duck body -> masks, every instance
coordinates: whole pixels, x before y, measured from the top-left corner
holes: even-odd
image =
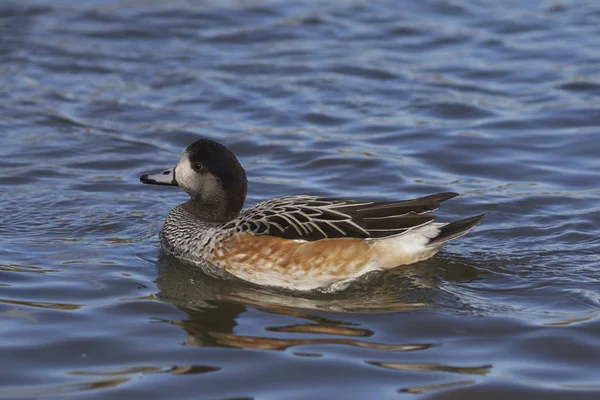
[[[168,253],[199,266],[208,274],[221,277],[229,274],[256,284],[305,291],[317,289],[331,291],[341,289],[358,277],[372,271],[390,269],[428,259],[438,252],[447,241],[462,236],[482,221],[484,214],[451,223],[436,223],[431,212],[437,209],[442,201],[455,197],[456,193],[441,193],[409,200],[382,202],[357,201],[306,196],[288,196],[265,201],[243,210],[247,184],[244,170],[233,154],[223,146],[207,139],[201,139],[188,147],[175,169],[144,175],[139,179],[145,183],[180,186],[190,194],[190,200],[172,209],[168,215],[160,235],[162,248]]]

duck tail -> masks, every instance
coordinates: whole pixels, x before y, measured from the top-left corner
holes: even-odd
[[[486,213],[446,224],[440,227],[438,235],[433,238],[427,243],[426,247],[438,247],[451,240],[462,236],[468,233],[472,229],[481,223],[481,221],[488,215]]]

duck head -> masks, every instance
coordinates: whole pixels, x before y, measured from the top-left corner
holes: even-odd
[[[224,221],[230,219],[241,211],[246,197],[247,189],[247,178],[243,168],[233,153],[223,145],[208,139],[200,139],[192,144],[187,148],[174,168],[152,173],[145,174],[139,177],[142,183],[149,184],[179,186],[190,195],[191,199],[184,205],[191,210],[207,219],[218,221]]]

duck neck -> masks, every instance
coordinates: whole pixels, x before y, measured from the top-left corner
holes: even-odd
[[[224,223],[229,221],[236,217],[239,213],[239,210],[231,210],[228,206],[230,205],[225,201],[212,203],[202,199],[194,197],[181,205],[185,210],[196,218],[204,222],[215,223]]]

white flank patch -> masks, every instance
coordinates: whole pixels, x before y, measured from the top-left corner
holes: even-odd
[[[439,251],[442,245],[428,247],[427,244],[440,233],[440,228],[446,224],[432,223],[424,226],[412,229],[404,234],[387,238],[374,240],[374,245],[380,253],[380,268],[385,269],[392,268],[397,266],[409,264],[424,260],[431,257]]]

